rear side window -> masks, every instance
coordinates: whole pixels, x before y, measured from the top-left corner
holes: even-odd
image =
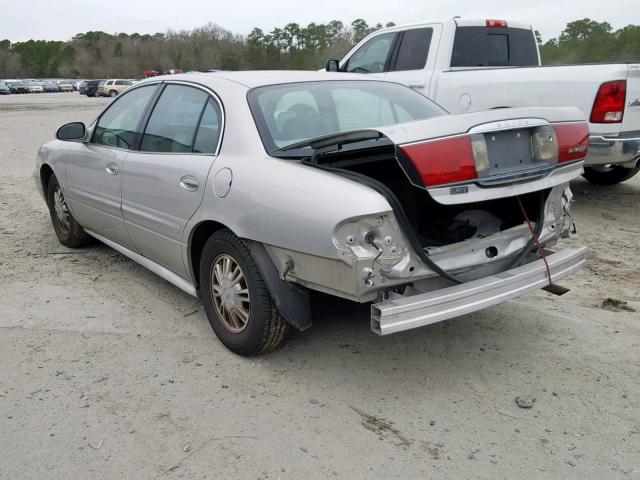
[[[215,153],[219,141],[221,122],[221,113],[217,103],[209,99],[202,116],[196,135],[193,148],[193,153],[211,154]]]
[[[156,89],[156,85],[151,85],[137,88],[126,93],[119,97],[98,120],[94,133],[93,140],[95,144],[126,149],[129,149],[133,147],[137,132],[137,128],[148,102]]]
[[[142,140],[141,151],[153,152],[191,153],[198,126],[206,103],[209,97],[207,93],[199,89],[178,85],[168,85],[162,93],[150,117]]]
[[[432,36],[432,28],[422,28],[420,29],[414,29],[405,31],[396,57],[395,65],[393,70],[397,71],[410,70],[416,70],[423,69],[425,66]]]
[[[533,66],[538,65],[538,56],[534,36],[531,30],[514,28],[490,28],[478,26],[458,27],[456,30],[450,67],[524,66]]]

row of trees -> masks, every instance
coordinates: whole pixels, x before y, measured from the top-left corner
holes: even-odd
[[[0,40],[0,78],[61,77],[103,78],[108,77],[140,77],[143,71],[152,69],[161,71],[176,67],[185,71],[191,70],[222,69],[226,70],[249,69],[319,69],[327,58],[340,58],[355,44],[371,32],[384,26],[379,23],[371,27],[361,18],[346,25],[336,20],[326,23],[311,23],[305,27],[293,22],[267,33],[256,27],[246,38],[213,24],[187,31],[146,34],[109,34],[98,30],[77,34],[67,42],[35,40],[13,43],[8,40]],[[543,42],[536,31],[543,61],[547,64],[616,61],[640,61],[640,26],[631,25],[614,31],[609,23],[584,19],[568,23],[559,38]]]
[[[629,25],[615,31],[608,22],[597,22],[587,18],[568,23],[559,37],[540,44],[541,56],[544,64],[567,64],[601,62],[640,62],[640,25]]]

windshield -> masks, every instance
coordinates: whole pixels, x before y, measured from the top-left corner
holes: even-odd
[[[422,95],[402,85],[387,82],[386,81],[326,81],[295,83],[266,86],[253,89],[248,93],[248,99],[258,130],[268,152],[321,136],[356,130],[369,129],[445,115],[446,111]]]

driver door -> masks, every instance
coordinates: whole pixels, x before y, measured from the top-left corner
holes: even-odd
[[[156,84],[133,89],[115,100],[97,121],[93,131],[91,141],[84,143],[75,143],[67,158],[66,167],[67,186],[66,199],[71,210],[78,221],[83,227],[127,248],[133,249],[132,243],[125,229],[121,207],[122,199],[121,180],[125,157],[134,144],[142,117],[157,87]]]

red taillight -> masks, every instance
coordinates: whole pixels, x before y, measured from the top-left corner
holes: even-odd
[[[618,123],[622,122],[626,95],[626,80],[608,82],[601,85],[598,91],[594,105],[591,113],[590,122],[595,123]]]
[[[461,182],[478,178],[470,136],[464,135],[458,137],[413,144],[401,147],[402,151],[406,154],[416,169],[422,181],[426,187]]]
[[[558,142],[558,162],[568,162],[581,159],[587,155],[589,142],[589,131],[587,123],[576,123],[572,124],[562,124],[554,125]]]
[[[507,23],[505,20],[487,19],[486,22],[486,27],[491,28],[505,28],[507,27]]]

